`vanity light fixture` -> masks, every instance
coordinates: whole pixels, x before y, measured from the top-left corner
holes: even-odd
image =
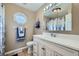
[[[53,7],[57,5],[59,3],[51,3],[49,4],[43,9],[45,13],[46,10],[48,10]]]
[[[52,3],[50,3],[47,7],[46,5],[46,9],[50,9],[51,6],[52,8]]]

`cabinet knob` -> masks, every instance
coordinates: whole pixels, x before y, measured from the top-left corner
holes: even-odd
[[[45,50],[45,48],[42,48],[42,50]]]

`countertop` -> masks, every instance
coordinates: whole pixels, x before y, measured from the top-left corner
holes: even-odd
[[[66,37],[68,38],[62,37],[52,37],[40,35],[34,35],[34,37],[38,37],[42,39],[43,40],[49,41],[50,42],[59,44],[63,46],[69,47],[69,48],[79,51],[79,38],[78,40],[79,36],[78,35],[75,39],[75,37],[70,38]]]

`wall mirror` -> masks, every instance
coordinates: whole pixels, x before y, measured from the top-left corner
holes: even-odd
[[[15,22],[20,25],[24,25],[26,23],[27,19],[27,16],[26,18],[25,14],[19,12],[15,14],[14,17]]]
[[[72,4],[70,3],[51,3],[49,4],[43,9],[44,13],[44,17],[46,20],[46,29],[50,31],[72,31]]]

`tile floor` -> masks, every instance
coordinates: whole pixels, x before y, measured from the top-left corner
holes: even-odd
[[[28,54],[27,49],[23,49],[21,52],[17,53],[19,57],[20,56],[32,56],[32,54]]]

